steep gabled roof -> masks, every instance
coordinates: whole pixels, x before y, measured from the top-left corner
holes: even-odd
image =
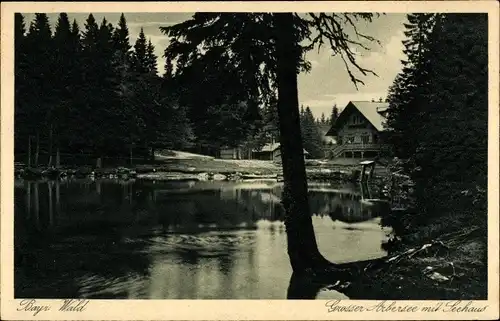
[[[385,102],[357,101],[350,101],[347,105],[342,111],[339,115],[335,125],[330,129],[326,135],[334,135],[339,126],[341,126],[352,109],[353,108],[357,109],[378,131],[384,131],[384,123],[386,120],[385,116],[388,108],[389,104]]]
[[[272,152],[279,148],[280,147],[280,143],[269,143],[265,145],[264,145],[260,151],[261,152]]]
[[[354,101],[356,102],[351,102],[375,128],[379,131],[383,131],[384,127],[383,125],[386,119],[382,114],[382,112],[386,111],[389,105],[388,103],[384,102],[378,102],[358,101]]]
[[[273,152],[279,148],[280,147],[280,143],[269,143],[261,147],[263,148],[257,151],[258,152]],[[303,150],[304,154],[310,154],[304,148]]]

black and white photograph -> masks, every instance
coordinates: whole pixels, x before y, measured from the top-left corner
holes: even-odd
[[[489,171],[488,129],[491,116],[489,57],[489,18],[488,12],[419,11],[393,12],[359,10],[298,12],[126,11],[115,5],[111,11],[94,10],[89,2],[85,11],[13,11],[13,62],[12,151],[12,173],[13,177],[12,230],[12,280],[16,311],[36,311],[35,300],[66,300],[62,310],[83,311],[96,300],[326,300],[318,308],[340,313],[354,300],[449,300],[449,312],[484,312],[473,301],[491,299],[491,268],[498,270],[498,254],[488,266],[488,219],[498,213],[488,213]],[[394,312],[387,302],[376,308]]]

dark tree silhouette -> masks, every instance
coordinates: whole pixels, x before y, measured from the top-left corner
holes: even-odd
[[[157,74],[154,46],[144,40],[141,60],[143,64],[141,72],[137,73],[131,70],[131,49],[125,16],[122,15],[116,28],[104,18],[99,24],[90,13],[81,31],[76,21],[70,22],[66,13],[61,13],[56,21],[53,36],[46,13],[36,13],[27,33],[23,15],[15,14],[15,119],[15,147],[16,157],[23,155],[28,165],[58,166],[61,154],[79,154],[88,165],[97,163],[92,158],[106,156],[119,157],[132,154],[132,148],[137,148],[136,156],[148,156],[148,147],[153,142],[171,146],[181,146],[191,137],[189,125],[184,111],[178,104],[173,92],[167,90]]]
[[[336,104],[333,105],[330,119],[330,125],[333,126],[334,126],[337,119],[339,115],[339,112],[338,108]]]
[[[350,77],[355,86],[364,82],[354,73],[353,68],[362,74],[373,73],[357,64],[351,46],[360,46],[367,49],[363,43],[353,39],[350,35],[354,34],[369,42],[376,39],[359,33],[356,27],[355,19],[372,20],[372,14],[328,14],[324,13],[300,15],[292,13],[241,13],[237,14],[221,13],[197,13],[189,20],[173,26],[160,28],[163,32],[171,37],[171,43],[165,52],[167,74],[173,76],[181,70],[201,59],[209,60],[213,63],[222,60],[229,61],[248,86],[251,93],[258,93],[262,101],[266,102],[277,94],[281,150],[284,178],[284,192],[283,203],[286,210],[285,224],[287,228],[289,257],[294,271],[318,270],[334,266],[319,253],[309,211],[306,178],[300,127],[300,117],[297,92],[297,74],[302,70],[310,70],[310,64],[304,60],[304,53],[309,50],[322,47],[326,43],[330,46],[334,54],[340,56],[347,68]],[[305,46],[299,45],[308,38],[309,44]],[[350,27],[350,33],[345,32]]]

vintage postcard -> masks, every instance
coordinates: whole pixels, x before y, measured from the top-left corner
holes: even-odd
[[[491,320],[499,318],[499,6],[495,1],[376,1],[210,2],[2,2],[1,25],[1,319],[6,320],[399,320]]]

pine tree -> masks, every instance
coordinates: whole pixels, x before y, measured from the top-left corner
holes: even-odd
[[[77,19],[74,19],[72,25],[71,29],[71,33],[73,37],[80,37],[80,29],[78,24],[76,20]]]
[[[152,59],[156,60],[154,53],[154,47],[151,46],[152,53],[148,53],[148,46],[143,29],[142,27],[134,46],[134,50],[131,54],[131,70],[134,74],[135,79],[132,86],[133,94],[131,106],[131,110],[136,118],[141,120],[141,126],[135,127],[131,123],[131,128],[136,128],[135,135],[135,140],[145,146],[150,150],[150,157],[154,159],[154,152],[155,148],[161,145],[168,145],[171,149],[173,142],[165,132],[171,132],[174,130],[168,130],[168,124],[160,122],[160,117],[165,117],[172,119],[175,113],[169,115],[164,104],[157,103],[162,99],[160,91],[161,81],[156,77],[156,72],[152,72],[150,68],[155,68],[156,66],[152,64]],[[171,124],[173,127],[178,125]]]
[[[463,212],[467,206],[475,206],[472,202],[468,204],[438,201],[452,198],[465,188],[474,189],[479,186],[486,190],[488,114],[488,61],[487,18],[485,14],[448,14],[439,15],[433,35],[429,53],[435,58],[430,62],[428,90],[423,93],[422,98],[430,108],[425,109],[420,122],[420,137],[415,158],[416,165],[420,169],[414,176],[418,183],[421,206],[434,215],[442,213],[442,206],[448,207],[459,206]]]
[[[82,118],[89,124],[101,123],[103,126],[98,129],[94,126],[88,126],[85,131],[82,138],[83,142],[88,142],[98,158],[106,153],[106,145],[111,141],[111,132],[114,131],[113,125],[117,123],[111,116],[113,105],[112,92],[114,88],[110,82],[113,75],[112,60],[112,51],[110,39],[110,32],[107,21],[104,19],[99,27],[92,14],[90,14],[85,24],[85,29],[83,33],[82,40],[83,84],[83,94],[84,100],[81,112]],[[115,141],[113,146],[119,146]]]
[[[53,72],[52,35],[47,15],[43,13],[36,13],[34,21],[31,24],[26,39],[26,53],[28,67],[26,71],[27,86],[29,90],[26,94],[27,111],[30,115],[32,129],[31,133],[36,137],[34,161],[34,165],[38,166],[39,156],[41,148],[46,149],[47,145],[41,146],[42,143],[46,143],[46,139],[49,135],[49,124],[52,118],[52,109],[55,98],[52,94],[55,80]]]
[[[301,129],[303,144],[306,151],[310,153],[311,157],[316,158],[322,158],[324,153],[323,151],[321,134],[319,129],[318,124],[315,120],[313,115],[311,109],[307,106],[304,111],[304,115],[301,119]]]
[[[101,154],[110,153],[117,153],[121,150],[126,149],[126,143],[124,138],[120,135],[128,128],[127,121],[130,115],[127,109],[121,108],[123,107],[120,103],[120,87],[121,73],[116,69],[117,65],[115,60],[116,54],[113,37],[113,26],[109,24],[104,17],[99,29],[98,46],[98,59],[96,62],[98,67],[99,83],[99,87],[97,92],[100,94],[98,100],[100,110],[99,111],[100,117],[108,122],[105,131],[101,131],[101,135],[97,141],[99,150]]]
[[[68,133],[60,139],[61,147],[70,152],[81,151],[89,143],[86,139],[88,131],[87,126],[89,126],[86,116],[86,109],[87,93],[85,89],[88,84],[85,77],[87,69],[84,58],[80,28],[76,20],[73,20],[70,36],[69,45],[73,54],[69,61],[71,64],[70,82],[67,87],[72,96],[72,104],[71,108],[67,110],[69,118],[67,122]]]
[[[326,118],[324,112],[323,114],[322,112],[321,117],[319,121],[320,124],[323,125],[327,123]]]
[[[64,142],[64,137],[68,137],[70,131],[74,124],[70,124],[73,112],[75,90],[74,86],[76,78],[75,73],[80,72],[75,67],[78,62],[74,61],[78,59],[76,43],[74,41],[70,23],[66,13],[60,13],[57,21],[53,40],[54,48],[53,54],[55,63],[53,70],[55,75],[54,94],[57,99],[54,108],[53,118],[50,125],[50,131],[49,166],[52,166],[53,151],[58,155],[61,141],[69,145],[69,141]],[[52,147],[55,142],[55,148]]]
[[[355,85],[361,82],[352,69],[365,74],[371,72],[358,65],[346,41],[349,37],[342,25],[342,18],[352,27],[355,23],[352,19],[362,19],[371,20],[372,14],[351,14],[335,15],[310,13],[303,16],[291,13],[196,13],[191,20],[169,27],[160,28],[172,39],[165,52],[166,62],[166,75],[171,78],[183,73],[202,60],[206,67],[225,61],[229,61],[223,68],[230,68],[243,83],[250,101],[255,100],[257,91],[263,103],[268,102],[272,97],[277,99],[277,108],[279,117],[281,152],[284,181],[283,203],[285,208],[285,224],[287,228],[288,253],[292,267],[295,272],[331,268],[332,264],[319,253],[312,225],[308,202],[306,177],[300,126],[300,113],[297,88],[297,74],[301,71],[310,69],[310,63],[304,60],[305,52],[326,42],[331,44],[333,52],[340,54],[346,64],[350,78]],[[365,40],[374,40],[370,36],[362,35]],[[313,35],[312,28],[320,31]],[[301,44],[309,39],[310,43],[306,45]]]
[[[132,56],[131,47],[129,40],[129,32],[126,20],[124,15],[122,12],[118,23],[118,27],[114,29],[112,39],[115,50],[115,54],[114,59],[115,67],[122,92],[128,90],[128,86],[131,81],[129,78],[130,76],[128,73],[131,67],[131,54]]]
[[[127,58],[130,54],[131,47],[129,37],[129,32],[127,24],[126,19],[122,12],[118,23],[118,27],[114,30],[113,37],[113,41],[115,45],[116,50],[119,51],[122,57]]]
[[[187,108],[187,114],[193,125],[193,131],[198,140],[204,144],[208,144],[214,147],[223,145],[238,146],[254,129],[255,121],[248,120],[249,100],[251,99],[242,80],[226,61],[221,61],[214,63],[208,63],[200,61],[187,68],[170,83],[182,91],[180,96],[181,104]],[[234,115],[229,115],[231,107]],[[232,119],[232,121],[221,121],[226,120]]]
[[[155,75],[158,73],[157,66],[157,57],[154,51],[156,49],[155,48],[150,39],[149,39],[146,51],[146,56],[147,66],[148,72],[149,72]]]
[[[14,99],[15,101],[15,133],[14,137],[15,141],[15,150],[17,154],[20,151],[26,152],[28,156],[26,162],[29,163],[31,161],[28,149],[31,122],[30,118],[29,105],[26,98],[29,92],[29,88],[27,84],[27,69],[26,34],[26,29],[23,15],[19,13],[15,13],[14,48],[15,52],[14,69],[15,77],[14,75],[15,93]]]
[[[78,146],[94,149],[96,144],[95,138],[98,134],[96,130],[89,125],[93,123],[99,123],[99,104],[97,100],[99,96],[98,92],[99,80],[98,72],[99,66],[96,64],[99,58],[98,49],[99,26],[97,24],[93,15],[90,13],[85,22],[81,40],[82,46],[81,58],[82,64],[82,82],[79,111],[81,121],[85,124],[83,130],[79,130],[78,141],[73,142]]]
[[[339,112],[338,108],[336,104],[333,105],[330,119],[330,125],[333,126],[335,125],[336,121],[338,118]]]
[[[24,15],[17,13],[15,15],[14,35],[15,57],[15,71],[16,93],[19,89],[22,92],[24,79],[25,75],[24,74],[26,66],[26,37],[25,35],[26,31],[24,19]],[[16,99],[19,96],[20,99],[23,95],[16,95]]]
[[[435,14],[411,14],[407,15],[408,23],[404,23],[406,30],[404,33],[407,38],[403,43],[405,47],[404,52],[408,58],[402,62],[403,70],[389,90],[389,106],[390,110],[387,123],[391,133],[390,137],[395,148],[396,156],[407,159],[415,152],[419,134],[419,126],[415,119],[421,116],[424,111],[425,103],[421,101],[424,91],[427,89],[429,65],[432,58],[429,53],[430,39],[435,19]]]
[[[139,34],[134,46],[134,51],[132,55],[132,70],[139,74],[143,74],[148,73],[149,69],[149,65],[150,61],[148,61],[147,52],[147,41],[142,27]]]
[[[82,41],[83,49],[86,55],[95,54],[98,44],[97,45],[98,38],[99,28],[93,15],[89,14],[88,18],[87,18],[84,26],[86,30],[83,32]],[[86,63],[89,64],[89,62]]]
[[[24,17],[23,15],[19,13],[15,13],[15,23],[14,27],[15,31],[14,36],[15,50],[16,48],[15,54],[20,55],[22,55],[22,51],[25,40],[26,26],[25,27]]]
[[[390,90],[388,99],[390,104],[389,124],[397,156],[408,158],[410,161],[406,169],[416,183],[418,214],[411,217],[418,224],[424,224],[427,220],[451,213],[454,215],[458,212],[467,214],[484,213],[484,215],[471,217],[465,224],[470,224],[471,219],[486,225],[486,196],[477,191],[486,189],[487,158],[488,94],[488,37],[487,16],[483,14],[437,14],[432,17],[409,15],[408,33],[409,40],[404,42],[408,59],[404,63],[403,71],[397,76]],[[461,191],[470,191],[474,197],[464,197]],[[452,220],[448,226],[456,225],[461,220]]]

